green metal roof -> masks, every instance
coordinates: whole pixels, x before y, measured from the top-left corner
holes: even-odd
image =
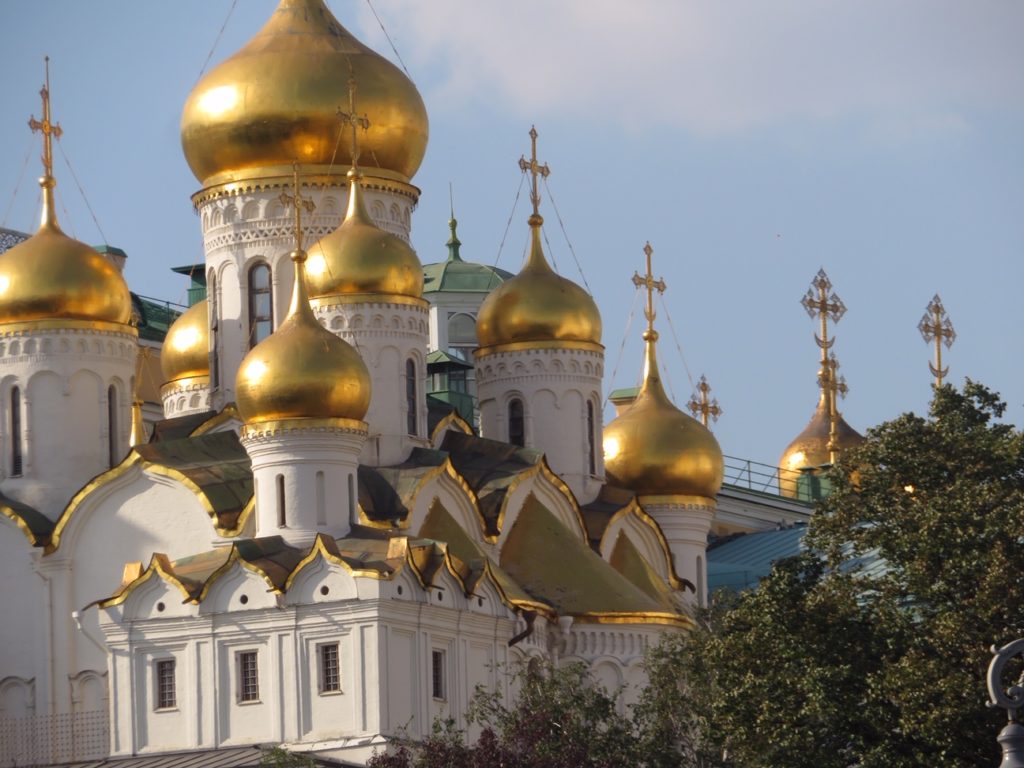
[[[458,292],[487,293],[514,275],[499,268],[462,260],[460,253],[461,244],[456,235],[456,221],[453,217],[449,223],[452,233],[447,245],[450,254],[445,262],[424,265],[424,293],[433,293],[445,291]]]
[[[719,544],[711,543],[707,552],[708,584],[710,593],[722,588],[741,590],[753,587],[771,571],[772,564],[779,560],[799,554],[803,549],[803,539],[807,529],[805,525],[796,525],[790,528],[742,534],[728,539]]]

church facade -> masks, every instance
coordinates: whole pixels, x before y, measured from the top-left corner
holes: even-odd
[[[202,228],[206,293],[172,325],[160,350],[163,418],[147,424],[139,397],[139,334],[130,294],[115,261],[62,233],[53,204],[52,138],[59,133],[45,88],[39,131],[44,142],[43,210],[40,230],[0,255],[0,574],[5,621],[0,624],[0,766],[265,743],[361,763],[396,735],[425,735],[436,717],[462,718],[477,686],[514,696],[509,668],[536,658],[559,663],[582,660],[609,689],[624,685],[623,706],[643,683],[643,652],[666,632],[687,631],[694,606],[707,601],[707,537],[805,521],[810,509],[799,502],[724,485],[723,455],[712,433],[668,399],[659,376],[651,252],[641,282],[648,295],[644,381],[632,404],[605,426],[601,313],[587,292],[552,269],[543,252],[537,133],[523,170],[532,178],[529,256],[516,276],[461,261],[453,221],[449,263],[424,267],[412,246],[411,212],[421,192],[411,183],[427,145],[428,113],[412,81],[344,29],[322,0],[283,0],[254,40],[206,74],[189,97],[182,117],[182,149],[201,186],[192,198]],[[451,353],[470,369],[478,423],[453,409],[445,415],[428,393],[428,364],[436,352]]]

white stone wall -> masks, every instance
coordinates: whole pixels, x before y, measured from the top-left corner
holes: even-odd
[[[544,451],[551,469],[566,482],[582,504],[595,498],[604,480],[601,382],[603,375],[603,353],[597,351],[540,348],[497,352],[479,356],[476,361],[476,379],[479,402],[481,433],[483,437],[509,442],[509,402],[520,398],[524,406],[526,447]],[[592,436],[588,428],[587,406],[590,402],[594,414]],[[594,457],[595,472],[590,471],[590,451]]]
[[[428,315],[426,302],[398,303],[368,301],[336,303],[313,300],[314,312],[322,325],[355,347],[368,367],[372,382],[371,403],[365,418],[370,432],[360,461],[371,466],[390,466],[403,462],[415,446],[429,446],[425,398]],[[410,359],[414,362],[416,395],[416,432],[411,435],[408,429],[409,407],[407,401],[407,363]]]
[[[137,345],[136,335],[126,328],[124,332],[86,329],[62,329],[14,331],[0,335],[0,488],[6,496],[28,504],[55,521],[68,501],[87,481],[110,467],[111,444],[117,463],[128,453]],[[21,436],[11,434],[12,388],[19,387],[21,400]],[[22,474],[16,477],[12,472],[12,440],[21,440]],[[116,398],[113,435],[109,429],[108,394],[112,385]]]
[[[696,497],[680,497],[676,500],[669,497],[640,497],[639,501],[645,512],[656,520],[671,549],[676,574],[692,583],[696,590],[695,594],[687,592],[687,599],[706,606],[707,597],[707,568],[706,561],[707,539],[715,514],[715,500]]]
[[[234,400],[235,375],[245,354],[250,347],[248,293],[250,268],[261,261],[271,267],[274,325],[286,316],[292,287],[293,268],[288,255],[295,248],[294,211],[281,200],[282,192],[294,193],[289,185],[254,189],[242,189],[216,196],[198,196],[197,211],[201,224],[206,262],[208,295],[211,303],[211,345],[218,364],[212,368],[212,403],[217,410]],[[338,185],[303,187],[302,194],[315,202],[316,210],[303,216],[304,244],[306,248],[341,225],[347,205],[348,191],[343,175],[339,174]],[[378,226],[409,241],[411,228],[411,212],[416,203],[413,196],[374,186],[371,181],[363,186],[369,212]]]

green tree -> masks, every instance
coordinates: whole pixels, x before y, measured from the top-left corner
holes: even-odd
[[[814,514],[806,540],[810,554],[779,564],[759,588],[712,618],[712,627],[686,639],[695,661],[684,672],[709,695],[706,735],[739,766],[897,768],[928,765],[989,767],[998,764],[999,714],[986,709],[985,672],[992,646],[1024,635],[1024,438],[1014,427],[996,422],[1005,409],[997,395],[970,381],[961,392],[947,385],[937,389],[928,418],[907,414],[869,431],[866,444],[844,456],[832,473],[832,493]]]

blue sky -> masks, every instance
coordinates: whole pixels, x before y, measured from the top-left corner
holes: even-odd
[[[1024,270],[1024,3],[905,0],[735,2],[470,0],[375,0],[374,5],[425,100],[432,125],[426,160],[413,181],[424,191],[413,221],[413,241],[424,264],[445,257],[449,181],[453,183],[464,257],[494,264],[521,178],[516,161],[529,148],[528,129],[536,123],[552,196],[604,318],[608,390],[634,383],[639,374],[642,313],[629,277],[642,266],[645,240],[655,247],[655,271],[669,283],[659,320],[662,361],[678,404],[690,397],[692,378],[705,372],[725,412],[714,429],[727,454],[771,463],[806,423],[816,402],[815,326],[798,302],[816,271],[824,266],[849,310],[838,326],[835,349],[851,391],[841,407],[850,424],[861,430],[906,410],[924,410],[930,393],[929,350],[915,328],[933,294],[939,291],[960,336],[946,356],[954,382],[970,376],[1001,392],[1009,403],[1008,421],[1024,424],[1024,326],[1019,311]],[[201,238],[188,196],[198,188],[180,153],[179,112],[227,18],[210,67],[240,47],[272,13],[274,0],[237,0],[200,0],[154,3],[125,0],[5,0],[0,6],[4,110],[0,116],[0,219],[11,229],[35,228],[39,144],[25,126],[30,113],[38,116],[43,54],[50,54],[54,111],[66,131],[62,143],[103,232],[102,236],[58,151],[57,171],[65,228],[84,241],[114,243],[129,252],[129,285],[146,295],[184,302],[186,285],[169,267],[202,259]],[[395,58],[365,0],[327,0],[342,23],[383,54]],[[527,240],[526,195],[522,195],[498,265],[517,270]],[[546,194],[546,234],[560,272],[583,282]]]

